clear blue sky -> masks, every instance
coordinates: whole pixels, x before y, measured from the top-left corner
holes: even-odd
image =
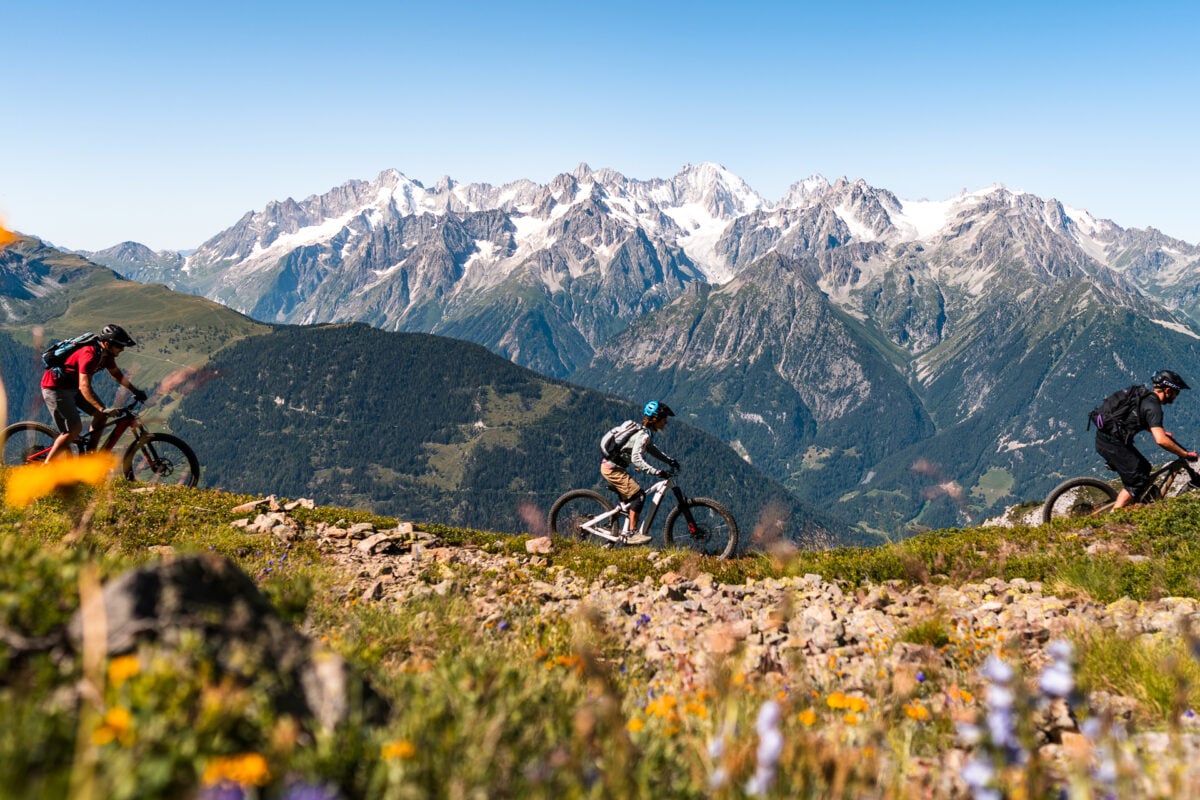
[[[272,200],[299,199],[392,167],[428,185],[446,174],[462,182],[546,181],[583,161],[637,178],[670,177],[686,162],[719,161],[773,202],[793,183],[815,173],[863,179],[907,199],[938,199],[994,183],[1058,199],[1129,228],[1150,226],[1200,244],[1200,153],[1200,4],[1193,2],[803,2],[368,2],[77,2],[16,0],[0,6],[0,215],[10,227],[73,249],[100,249],[130,238],[157,248],[191,248]]]

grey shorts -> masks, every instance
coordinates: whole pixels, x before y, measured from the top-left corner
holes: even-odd
[[[94,417],[99,411],[86,400],[78,390],[72,389],[60,389],[42,388],[42,397],[60,433],[79,432],[82,428],[80,410]]]

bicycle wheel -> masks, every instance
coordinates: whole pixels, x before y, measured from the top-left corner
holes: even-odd
[[[1051,491],[1043,507],[1043,522],[1049,522],[1055,519],[1089,516],[1095,512],[1103,510],[1116,499],[1118,492],[1110,484],[1095,478],[1074,478],[1060,484]]]
[[[126,449],[123,456],[123,475],[129,480],[147,483],[194,487],[199,483],[200,466],[194,453],[188,445],[178,438],[168,434],[154,433],[142,437]]]
[[[46,455],[58,436],[58,432],[46,425],[29,420],[12,424],[0,431],[0,446],[3,450],[3,465],[8,466],[16,466],[24,464],[44,462]]]
[[[595,517],[612,510],[613,506],[605,497],[594,491],[581,489],[568,492],[555,501],[549,513],[549,527],[554,536],[585,541],[591,534],[581,526]],[[615,534],[621,515],[615,514],[608,522],[607,529]]]
[[[726,507],[714,500],[706,498],[692,498],[687,501],[687,506],[696,525],[695,530],[690,530],[686,519],[682,513],[682,507],[676,506],[667,517],[665,531],[665,544],[672,545],[696,550],[706,555],[722,559],[729,559],[737,549],[739,534],[735,519]]]

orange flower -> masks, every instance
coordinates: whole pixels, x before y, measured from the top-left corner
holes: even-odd
[[[115,688],[119,688],[127,680],[140,673],[140,663],[137,656],[132,654],[115,658],[110,662],[108,670],[109,682]]]
[[[642,730],[645,726],[644,721],[639,718],[631,718],[626,725],[626,729],[630,732],[636,733]]]
[[[811,707],[799,713],[798,717],[800,722],[802,722],[805,726],[810,727],[816,723],[816,713]]]
[[[906,703],[903,707],[905,714],[911,719],[918,721],[926,721],[930,719],[930,714],[928,710],[919,703],[915,702]]]
[[[210,785],[228,781],[243,785],[263,786],[269,781],[270,773],[266,760],[262,755],[255,753],[244,753],[230,756],[221,756],[209,760],[204,770],[203,781],[206,785]]]
[[[407,739],[398,739],[383,745],[381,752],[382,758],[390,760],[407,760],[416,756],[416,747],[413,742]]]
[[[26,508],[35,500],[48,495],[56,489],[81,483],[95,485],[102,484],[117,465],[117,459],[112,453],[105,451],[73,457],[64,456],[46,464],[32,464],[16,467],[9,472],[5,496],[6,505],[16,508]]]
[[[134,738],[131,713],[126,709],[121,707],[114,707],[107,710],[100,725],[92,734],[92,742],[100,747],[115,740],[126,746],[132,745]]]
[[[17,237],[16,234],[6,229],[1,221],[0,223],[0,249],[1,249],[15,241]]]

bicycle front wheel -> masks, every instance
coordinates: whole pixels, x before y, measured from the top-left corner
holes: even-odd
[[[28,420],[12,424],[0,431],[0,445],[3,451],[3,466],[17,466],[25,464],[44,462],[51,447],[58,436],[58,432],[46,425]]]
[[[124,452],[123,459],[123,473],[126,479],[146,483],[194,487],[199,483],[200,469],[197,458],[189,446],[180,439],[168,434],[155,433],[141,437]]]
[[[1110,484],[1095,478],[1074,478],[1060,484],[1051,491],[1043,507],[1043,522],[1050,522],[1055,519],[1073,518],[1089,516],[1100,511],[1106,511],[1117,498],[1118,492]]]
[[[551,508],[549,515],[549,527],[554,536],[585,541],[591,534],[581,526],[592,519],[611,510],[613,506],[605,497],[594,491],[581,489],[568,492],[560,497]],[[609,531],[615,533],[620,515],[616,513],[608,522],[606,526]]]
[[[699,551],[703,554],[721,559],[729,559],[737,549],[739,534],[736,522],[732,514],[726,507],[714,500],[706,498],[692,498],[687,501],[687,508],[695,524],[695,528],[690,528],[681,506],[674,508],[667,517],[665,531],[665,543],[669,546],[673,545]]]

